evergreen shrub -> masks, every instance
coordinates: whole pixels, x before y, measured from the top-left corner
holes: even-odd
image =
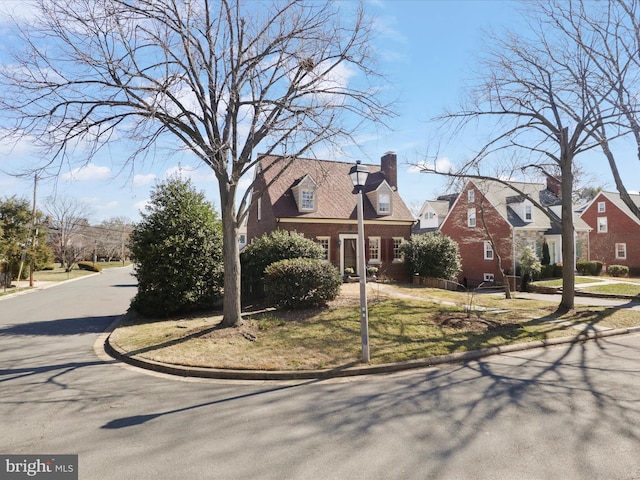
[[[324,259],[324,250],[320,245],[298,233],[281,230],[276,230],[269,233],[264,234],[245,247],[240,255],[243,287],[245,291],[250,291],[254,294],[261,294],[265,270],[269,265],[281,260],[299,258]]]
[[[143,316],[162,317],[198,309],[211,308],[222,297],[223,281],[222,225],[212,205],[206,201],[204,194],[196,191],[190,180],[174,177],[155,186],[150,201],[142,215],[142,220],[134,226],[130,239],[130,248],[135,266],[134,274],[138,281],[138,291],[131,304],[131,308]]]
[[[325,261],[317,259],[300,258],[282,260],[271,264],[266,268],[265,285],[265,290],[268,298],[275,306],[289,308],[304,308],[324,305],[328,301],[335,299],[339,295],[342,279],[337,268]]]
[[[78,262],[77,265],[80,270],[90,271],[95,272],[100,272],[102,271],[102,267],[96,264],[95,266],[92,262]]]
[[[622,265],[609,265],[607,268],[607,272],[610,276],[615,277],[623,277],[628,275],[629,273],[629,267]]]
[[[407,270],[410,276],[417,274],[423,277],[439,278],[444,279],[451,280],[455,279],[461,270],[461,260],[458,245],[453,239],[440,233],[427,233],[429,234],[412,235],[410,239],[402,244],[400,248],[401,252],[404,256]]]
[[[576,269],[581,275],[585,275],[598,276],[601,274],[603,266],[602,262],[592,261],[577,261],[576,264]]]

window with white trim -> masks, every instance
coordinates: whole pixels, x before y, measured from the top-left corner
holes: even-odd
[[[261,198],[258,198],[257,203],[257,220],[260,221],[262,217],[262,203]]]
[[[475,192],[473,189],[469,189],[467,193],[468,199],[468,203],[474,203],[475,201]]]
[[[324,251],[324,255],[323,259],[328,261],[330,258],[330,237],[316,237],[316,242],[322,247]]]
[[[597,205],[598,213],[604,213],[606,210],[606,203],[603,201],[600,202],[599,201]]]
[[[404,261],[404,257],[402,253],[401,252],[400,247],[404,241],[404,238],[397,237],[393,237],[393,262],[402,262]]]
[[[607,233],[608,231],[608,222],[607,217],[598,217],[597,222],[597,232],[600,233]]]
[[[494,274],[490,273],[484,273],[483,280],[485,282],[494,282],[495,278]]]
[[[528,222],[531,222],[533,219],[533,209],[532,205],[525,205],[524,208],[524,220]]]
[[[380,237],[369,237],[369,262],[374,263],[380,263],[381,259],[380,251]]]
[[[491,243],[492,242],[486,241],[484,243],[484,259],[487,260],[493,260],[494,258],[494,252]]]
[[[618,259],[625,259],[627,258],[627,254],[626,243],[616,243],[615,246],[615,258]]]
[[[306,211],[315,211],[315,191],[311,189],[301,189],[301,210]]]
[[[476,227],[476,209],[474,208],[469,208],[467,212],[467,223],[468,227],[472,228]]]

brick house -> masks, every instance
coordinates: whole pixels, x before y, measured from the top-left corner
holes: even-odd
[[[258,168],[260,172],[252,192],[253,202],[247,219],[247,237],[249,241],[276,229],[296,231],[324,246],[327,259],[343,273],[347,267],[358,273],[357,224],[357,200],[349,174],[353,163],[300,158],[293,159],[277,156],[263,156],[259,162]],[[397,158],[395,153],[389,152],[382,157],[380,165],[367,165],[370,172],[364,191],[363,202],[366,265],[378,267],[380,275],[397,280],[406,280],[407,276],[399,249],[400,244],[410,237],[414,219],[397,190]]]
[[[591,227],[591,231],[589,235],[589,260],[601,262],[606,265],[625,265],[632,269],[634,274],[640,273],[640,221],[623,202],[618,193],[600,192],[584,209],[581,214],[581,219]],[[640,195],[630,195],[634,203],[640,206]]]
[[[548,244],[552,264],[562,262],[562,241],[560,229],[549,217],[560,218],[561,207],[560,186],[557,180],[549,178],[547,184],[537,183],[509,182],[513,188],[496,181],[486,180],[468,181],[452,206],[440,227],[442,233],[458,242],[463,268],[458,280],[471,286],[476,286],[483,282],[499,281],[501,277],[499,263],[500,258],[503,272],[513,276],[517,271],[518,260],[525,246],[531,246],[540,258],[544,241]],[[576,258],[583,259],[588,258],[588,235],[589,227],[576,216],[574,220],[576,232]],[[528,199],[535,199],[542,209]]]

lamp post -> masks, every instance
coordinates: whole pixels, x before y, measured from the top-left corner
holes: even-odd
[[[357,161],[355,165],[350,169],[349,174],[357,195],[358,244],[358,272],[360,280],[360,309],[361,329],[362,351],[362,363],[368,363],[370,359],[369,346],[368,321],[368,312],[366,288],[366,272],[365,249],[364,232],[363,209],[363,189],[369,174],[368,168]]]

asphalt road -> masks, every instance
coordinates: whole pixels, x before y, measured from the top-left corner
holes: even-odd
[[[116,363],[93,349],[103,330],[125,311],[135,288],[128,269],[107,270],[101,275],[0,301],[0,453],[45,454],[78,454],[81,480],[138,479],[555,479],[640,479],[640,336],[621,336],[586,343],[491,357],[481,361],[389,375],[327,381],[273,383],[183,380],[148,373]]]

